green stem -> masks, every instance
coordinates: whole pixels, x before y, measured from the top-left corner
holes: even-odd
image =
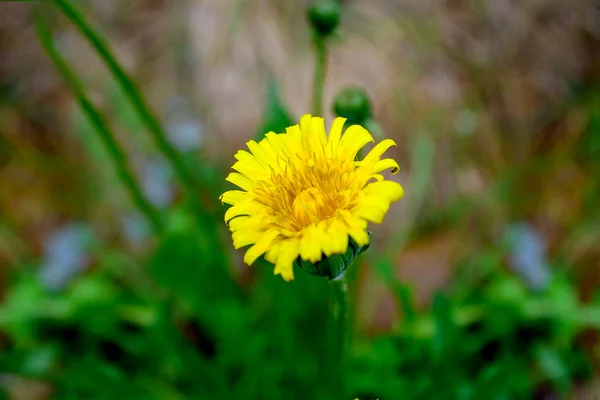
[[[315,46],[315,71],[313,83],[313,93],[312,112],[313,116],[323,116],[323,95],[327,63],[327,46],[324,38],[320,37],[316,37],[314,42]]]
[[[44,49],[75,96],[82,110],[98,134],[108,153],[111,157],[115,166],[117,173],[130,195],[134,204],[146,218],[155,232],[159,235],[163,230],[163,225],[159,213],[144,196],[128,164],[127,157],[116,140],[105,119],[86,96],[81,84],[67,63],[59,54],[54,46],[50,29],[38,14],[36,24],[38,37]]]
[[[337,368],[339,380],[339,390],[343,392],[343,373],[350,344],[351,335],[350,322],[350,313],[348,289],[348,285],[344,272],[343,274],[331,282],[331,308],[333,320],[334,356],[334,364]]]

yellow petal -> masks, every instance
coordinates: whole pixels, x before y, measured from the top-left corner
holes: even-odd
[[[247,142],[247,146],[255,157],[261,164],[266,165],[270,165],[274,163],[275,159],[272,155],[270,155],[253,140]]]
[[[311,225],[302,232],[302,237],[300,245],[300,255],[302,259],[314,263],[320,260],[322,256],[322,253],[320,243],[319,230],[315,225]]]
[[[369,179],[374,179],[374,180],[379,182],[384,180],[385,179],[383,175],[379,174],[372,174]]]
[[[279,244],[274,244],[265,254],[265,259],[269,262],[273,264],[275,264],[276,263],[279,252],[281,246],[280,242]]]
[[[343,127],[346,121],[346,118],[338,117],[334,121],[331,127],[328,139],[328,147],[331,149],[338,146],[341,136]]]
[[[263,210],[257,214],[250,216],[244,215],[238,216],[229,222],[229,227],[231,231],[242,230],[240,229],[260,230],[269,222],[265,217],[265,211]]]
[[[232,172],[227,176],[226,180],[243,189],[246,191],[250,191],[252,187],[252,183],[248,178],[241,174],[240,173]]]
[[[307,138],[310,134],[312,130],[312,117],[310,114],[306,114],[300,118],[300,128],[302,135],[303,138]]]
[[[248,193],[243,191],[237,190],[231,190],[224,193],[220,196],[220,200],[224,203],[232,205],[234,205],[241,201],[248,196]]]
[[[353,215],[347,210],[342,210],[343,211],[339,214],[343,219],[345,223],[350,229],[351,230],[355,230],[357,229],[362,230],[366,230],[367,228],[367,222],[364,220]]]
[[[272,148],[278,153],[280,153],[284,151],[285,147],[284,143],[282,141],[282,136],[286,136],[282,134],[277,134],[273,132],[270,132],[265,135],[267,139],[270,143]]]
[[[252,217],[246,215],[242,215],[236,217],[230,221],[229,222],[229,227],[231,231],[243,229],[246,229],[248,226],[248,222]]]
[[[293,265],[291,265],[287,268],[283,269],[281,269],[279,273],[286,282],[288,282],[294,279]]]
[[[366,231],[361,229],[352,229],[354,230],[350,230],[349,234],[356,243],[360,246],[364,246],[368,244],[369,242],[369,237]]]
[[[363,193],[367,196],[382,199],[386,199],[390,202],[394,202],[398,200],[403,197],[404,191],[401,185],[395,182],[387,180],[382,181],[370,183],[363,189]]]
[[[269,140],[265,138],[264,138],[258,142],[258,147],[266,154],[268,158],[272,160],[277,158],[277,152],[274,148]]]
[[[259,257],[267,251],[271,245],[274,239],[279,235],[278,231],[274,229],[270,229],[262,235],[254,245],[247,250],[244,256],[244,262],[249,265],[253,264],[256,260]]]
[[[275,265],[274,274],[280,274],[284,280],[289,281],[294,278],[293,269],[293,262],[298,258],[299,254],[299,240],[294,238],[283,241],[279,249],[277,260]]]
[[[253,167],[250,163],[239,161],[232,166],[232,169],[236,170],[247,178],[252,182],[259,180],[267,179],[270,175],[269,171],[263,167]]]
[[[367,155],[363,160],[364,163],[368,164],[377,162],[386,150],[393,146],[396,146],[396,144],[392,139],[386,139],[376,145]]]
[[[296,125],[286,128],[286,135],[284,136],[297,143],[301,143],[302,139],[302,131],[300,126],[299,125]]]
[[[256,202],[251,199],[244,199],[235,205],[231,207],[226,211],[224,219],[227,224],[230,220],[235,217],[245,215],[253,215],[258,213],[264,210],[264,206],[261,204]]]
[[[319,117],[313,117],[311,121],[311,139],[309,142],[311,145],[312,150],[319,154],[323,154],[327,140],[326,136],[325,125],[324,119]]]
[[[232,238],[235,250],[245,246],[256,243],[258,235],[260,235],[260,232],[247,230],[239,230],[241,231],[236,231],[232,233]]]
[[[341,139],[340,144],[344,149],[344,153],[349,157],[347,158],[354,159],[358,151],[368,143],[370,142],[374,142],[374,140],[370,133],[364,128],[358,125],[353,125],[347,129]]]
[[[398,173],[398,172],[400,168],[396,161],[392,159],[384,159],[379,161],[373,166],[372,171],[370,172],[374,174],[382,171],[387,169],[391,169],[391,173],[394,174]]]
[[[356,208],[351,212],[356,216],[375,223],[381,223],[385,215],[385,210],[367,206],[361,206]]]
[[[252,167],[257,168],[261,168],[259,167],[263,166],[253,155],[248,152],[243,150],[239,150],[234,156],[238,161],[249,163]]]
[[[330,239],[330,249],[332,254],[342,254],[347,251],[348,243],[348,231],[345,225],[340,221],[336,219],[332,219],[328,232]]]

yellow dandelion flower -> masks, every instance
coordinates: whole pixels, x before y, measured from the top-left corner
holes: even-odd
[[[244,261],[250,266],[260,255],[275,265],[274,274],[280,274],[286,282],[294,279],[293,264],[297,258],[314,263],[333,254],[342,254],[347,252],[350,237],[360,246],[368,245],[367,222],[381,223],[391,204],[403,197],[403,188],[397,183],[384,179],[380,172],[390,168],[393,174],[400,169],[393,159],[380,159],[384,152],[396,143],[390,139],[385,139],[374,147],[363,160],[355,160],[360,149],[374,140],[367,130],[357,125],[350,126],[342,135],[345,118],[336,118],[327,137],[323,119],[306,114],[297,125],[287,128],[284,134],[269,133],[258,143],[252,140],[247,143],[250,152],[239,150],[235,156],[237,160],[226,180],[238,186],[242,190],[229,190],[220,197],[222,202],[232,205],[225,213],[225,221],[232,232],[233,245],[236,249],[252,245],[245,253]]]

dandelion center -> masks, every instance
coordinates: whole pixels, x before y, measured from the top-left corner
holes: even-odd
[[[336,162],[330,159],[315,159],[314,156],[304,160],[299,155],[296,163],[288,162],[285,169],[280,173],[274,173],[269,179],[257,182],[258,201],[265,205],[272,216],[279,220],[283,227],[293,232],[300,232],[309,226],[326,220],[335,216],[336,211],[351,208],[360,188],[352,187],[355,175],[352,171],[356,168],[352,162]]]

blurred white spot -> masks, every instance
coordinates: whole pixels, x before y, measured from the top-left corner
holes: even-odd
[[[134,245],[141,245],[151,234],[149,225],[140,213],[134,213],[136,214],[127,215],[121,219],[121,226],[126,238]]]
[[[169,127],[170,137],[175,147],[182,151],[190,151],[198,149],[202,145],[203,139],[203,128],[201,124],[194,120],[190,119],[186,120],[185,119],[172,123]]]
[[[546,251],[546,243],[538,231],[527,223],[514,223],[509,226],[505,233],[507,242],[510,247],[509,259],[508,260],[510,268],[516,273],[520,275],[531,290],[542,290],[548,285],[550,278],[550,271],[548,265]]]
[[[167,130],[169,138],[175,147],[182,152],[193,151],[201,147],[204,141],[204,128],[201,122],[194,117],[187,102],[183,99],[176,97],[169,99],[167,105]]]
[[[143,171],[142,184],[144,192],[152,204],[159,208],[163,208],[171,204],[174,196],[174,191],[172,183],[172,176],[171,171],[165,161],[161,160],[154,160],[147,163],[144,167]]]
[[[57,290],[64,288],[72,279],[89,265],[89,249],[94,240],[94,234],[91,228],[86,224],[79,222],[70,222],[50,234],[43,245],[44,249],[44,259],[39,272],[39,278],[44,286],[50,289]]]

